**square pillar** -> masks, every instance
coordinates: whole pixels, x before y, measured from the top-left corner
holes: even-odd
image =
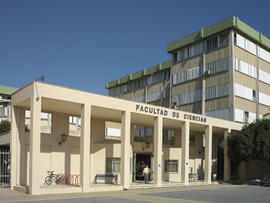
[[[129,189],[130,183],[130,135],[131,117],[131,113],[127,111],[126,111],[122,113],[121,120],[121,168],[120,172],[121,178],[121,185],[122,185],[124,189]]]
[[[51,112],[51,134],[56,140],[57,145],[53,146],[52,145],[51,160],[51,165],[47,170],[58,170],[54,172],[57,173],[70,174],[70,168],[71,170],[70,161],[70,151],[69,149],[70,147],[68,143],[70,138],[69,135],[69,115],[64,113],[55,112]],[[64,153],[65,159],[64,157],[64,162],[63,166],[61,163],[59,166],[59,157],[55,154],[59,153],[58,150]],[[68,136],[66,141],[63,141],[61,135],[64,134]]]
[[[154,184],[161,185],[162,177],[162,151],[163,133],[163,118],[159,116],[160,117],[155,118],[154,129]]]
[[[229,129],[224,132],[224,175],[223,179],[226,183],[227,182],[230,180],[230,161],[228,155],[228,136],[230,132],[231,134],[231,129]]]
[[[208,182],[206,183],[211,184],[212,165],[212,126],[210,125],[206,127],[205,132],[205,182]]]
[[[182,161],[181,174],[181,178],[183,184],[184,182],[184,185],[188,185],[189,166],[189,146],[190,128],[190,123],[187,121],[186,120],[182,126],[181,138],[182,146]]]
[[[89,172],[90,170],[90,163],[89,165],[90,159],[90,142],[91,122],[91,106],[86,104],[85,103],[82,107],[81,112],[81,127],[80,146],[80,185],[82,189],[82,192],[89,192],[90,176]]]
[[[31,109],[30,128],[30,160],[29,181],[29,193],[32,195],[39,195],[40,193],[40,141],[41,137],[40,130],[41,110],[41,97],[36,94],[35,95],[35,90],[33,94],[31,97],[31,104],[30,111]]]
[[[10,142],[11,160],[11,177],[10,186],[12,191],[17,184],[18,174],[18,167],[17,163],[20,158],[19,156],[18,158],[18,150],[19,150],[17,146],[18,144],[17,140],[19,139],[19,108],[14,106],[12,106],[11,111],[11,125],[10,138]]]

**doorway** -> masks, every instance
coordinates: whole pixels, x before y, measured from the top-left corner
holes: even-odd
[[[152,155],[150,154],[139,154],[137,153],[133,155],[135,159],[134,161],[134,165],[135,167],[133,168],[134,172],[134,181],[140,180],[142,181],[144,180],[143,171],[147,164],[150,169],[152,168]]]

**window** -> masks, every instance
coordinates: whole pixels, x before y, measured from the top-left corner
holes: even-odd
[[[248,123],[249,117],[249,112],[245,111],[244,114],[244,122],[247,123]]]
[[[120,158],[106,158],[106,173],[110,174],[113,173],[119,173],[120,171]]]
[[[190,140],[189,138],[190,146],[190,147],[194,147],[195,145],[195,135],[194,134],[190,134]]]
[[[2,98],[3,99],[7,100],[11,100],[11,96],[3,95]]]
[[[207,51],[209,51],[213,49],[217,48],[218,44],[217,41],[217,37],[210,39],[207,40]]]
[[[220,47],[225,46],[228,44],[228,34],[222,34],[224,35],[220,35]]]
[[[178,160],[165,160],[165,172],[178,172]]]
[[[134,141],[140,142],[151,143],[152,143],[152,128],[148,127],[138,126],[134,126]]]
[[[252,92],[253,100],[256,101],[256,90],[252,90]]]
[[[234,43],[236,46],[237,42],[237,35],[238,34],[234,33]]]
[[[173,62],[175,62],[176,64],[177,60],[177,52],[175,53],[173,53]]]
[[[163,144],[166,145],[175,146],[175,139],[174,130],[163,129]]]

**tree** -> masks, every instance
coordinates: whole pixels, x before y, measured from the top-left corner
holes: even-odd
[[[3,132],[9,131],[10,129],[10,122],[7,120],[2,120],[0,123],[0,133]]]
[[[240,163],[242,161],[246,162],[251,160],[260,161],[264,163],[268,163],[268,166],[263,166],[268,168],[269,172],[270,160],[270,120],[269,116],[266,116],[261,119],[258,119],[252,123],[243,127],[241,131],[233,131],[228,138],[228,155],[231,160],[236,163]]]

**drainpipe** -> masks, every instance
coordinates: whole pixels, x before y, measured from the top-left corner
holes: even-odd
[[[205,115],[205,78],[206,80],[205,75],[205,71],[206,73],[205,66],[205,49],[203,52],[203,60],[202,75],[202,99],[201,106],[202,104],[201,109],[201,114],[204,115]]]
[[[234,69],[235,65],[234,54],[234,33],[232,29],[229,34],[229,55],[230,59],[229,64],[230,67],[229,68],[230,81],[229,94],[229,105],[230,119],[231,121],[235,121],[234,113],[235,109],[235,101],[234,84]]]
[[[256,43],[256,69],[257,73],[256,82],[256,119],[259,119],[260,112],[259,111],[259,66],[258,51],[258,43]]]

